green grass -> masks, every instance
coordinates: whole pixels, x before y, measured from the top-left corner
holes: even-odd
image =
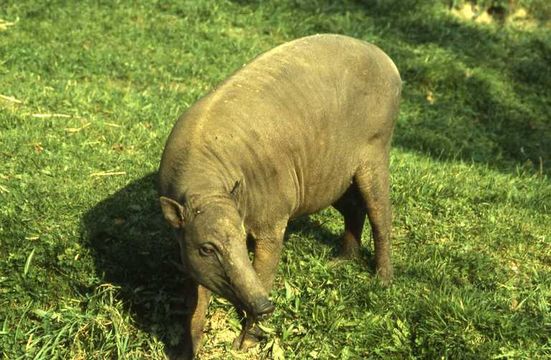
[[[551,70],[551,31],[543,25],[527,29],[513,26],[481,25],[453,17],[444,2],[388,1],[158,1],[2,1],[0,9],[0,77],[0,201],[0,353],[4,359],[109,358],[161,358],[174,352],[182,335],[183,282],[175,264],[178,250],[161,218],[156,199],[155,176],[164,142],[177,116],[212,87],[257,54],[287,40],[319,32],[343,33],[376,43],[394,59],[405,82],[401,114],[395,134],[392,164],[394,219],[393,251],[396,277],[392,287],[384,289],[372,278],[369,231],[365,231],[363,263],[336,261],[335,252],[343,221],[330,209],[291,224],[273,295],[278,309],[265,325],[272,339],[249,354],[232,353],[235,358],[348,359],[371,358],[496,358],[531,359],[551,357],[551,270]],[[203,359],[227,359],[232,338],[238,332],[238,319],[229,305],[218,297],[211,306]]]

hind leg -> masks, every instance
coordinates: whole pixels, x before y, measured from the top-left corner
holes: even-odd
[[[361,237],[366,216],[367,211],[363,200],[356,184],[354,182],[341,198],[336,202],[333,205],[341,214],[344,218],[344,232],[342,236],[342,245],[340,254],[342,258],[351,259],[358,258],[360,255],[361,243]]]
[[[365,202],[374,240],[376,273],[385,284],[389,283],[392,277],[393,272],[391,262],[391,211],[389,181],[389,165],[387,155],[383,157],[369,162],[363,165],[355,175],[355,179],[360,193]]]

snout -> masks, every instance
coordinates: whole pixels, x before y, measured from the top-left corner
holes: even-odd
[[[271,313],[275,310],[275,307],[271,301],[267,299],[260,299],[252,304],[252,309],[251,307],[252,315],[255,317],[259,317],[270,314]]]

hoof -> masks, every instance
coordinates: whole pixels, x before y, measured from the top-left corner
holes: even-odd
[[[393,271],[392,266],[389,265],[381,268],[377,270],[377,276],[383,286],[388,286],[391,284],[393,276]]]
[[[261,329],[256,325],[251,328],[242,330],[241,334],[234,340],[232,347],[235,350],[245,351],[253,347],[261,341],[265,336]]]
[[[245,351],[253,347],[259,343],[260,339],[254,336],[247,334],[244,336],[239,336],[235,339],[232,347],[234,350]]]
[[[345,243],[341,248],[338,257],[344,260],[356,260],[361,258],[361,247],[356,244],[347,244]]]
[[[353,260],[361,258],[361,247],[358,241],[349,234],[346,233],[341,236],[341,246],[340,251],[338,257],[342,259],[349,260]]]
[[[338,256],[340,259],[347,260],[356,260],[361,258],[361,252],[359,247],[349,247],[345,248],[343,247],[340,252]]]

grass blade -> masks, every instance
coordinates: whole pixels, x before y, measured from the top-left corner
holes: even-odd
[[[35,251],[35,249],[34,247],[28,256],[27,259],[25,263],[23,275],[26,277],[28,273]]]

